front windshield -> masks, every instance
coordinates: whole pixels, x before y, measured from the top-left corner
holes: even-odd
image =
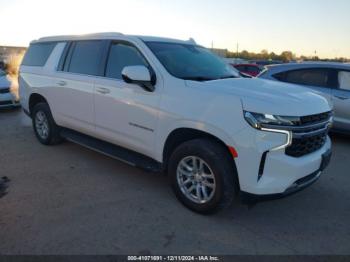
[[[156,42],[146,42],[147,45],[159,60],[170,74],[178,78],[186,80],[205,81],[228,78],[232,78],[239,77],[238,73],[229,65],[227,64],[220,58],[207,49],[196,45],[178,43]]]

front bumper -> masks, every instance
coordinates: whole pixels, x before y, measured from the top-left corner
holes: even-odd
[[[20,105],[20,103],[12,93],[6,93],[4,94],[0,94],[0,108],[15,107],[21,106]]]
[[[322,155],[322,160],[319,169],[311,174],[297,180],[289,187],[282,193],[263,195],[258,195],[245,192],[241,191],[241,196],[244,202],[245,201],[250,201],[256,202],[260,201],[273,200],[283,198],[289,196],[298,192],[310,186],[316,182],[321,176],[322,173],[326,168],[329,165],[332,153],[330,149],[329,151]]]
[[[269,132],[259,131],[252,128],[245,128],[240,134],[236,134],[236,142],[235,147],[238,152],[238,156],[235,160],[238,173],[240,188],[241,191],[248,194],[261,196],[270,195],[275,195],[284,196],[300,190],[309,185],[309,183],[301,183],[304,178],[310,178],[310,184],[316,181],[320,175],[322,159],[325,154],[331,150],[331,142],[328,136],[324,145],[316,151],[301,157],[294,157],[287,155],[284,148],[273,151],[269,151],[286,142],[286,135]],[[261,165],[263,159],[264,165]]]

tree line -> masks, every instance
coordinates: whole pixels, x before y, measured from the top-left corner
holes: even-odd
[[[291,51],[283,51],[282,53],[278,54],[277,54],[273,52],[268,52],[267,50],[263,50],[259,53],[249,52],[245,50],[244,50],[240,52],[234,52],[228,51],[227,57],[230,58],[239,58],[247,60],[270,60],[287,62],[296,61],[315,61],[336,62],[350,62],[350,59],[342,57],[330,59],[320,59],[317,55],[313,56],[303,56],[303,55],[298,57],[296,54]]]

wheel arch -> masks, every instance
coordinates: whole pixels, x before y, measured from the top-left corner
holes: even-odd
[[[29,98],[28,107],[29,105],[29,113],[32,114],[32,111],[35,105],[39,103],[45,103],[49,104],[48,103],[45,97],[38,93],[32,93]]]
[[[168,165],[168,161],[173,151],[181,144],[188,141],[200,138],[204,138],[212,140],[218,143],[224,147],[229,155],[232,161],[235,168],[236,169],[235,161],[232,153],[230,150],[229,146],[232,146],[226,141],[226,142],[222,139],[215,135],[206,131],[188,127],[180,127],[173,130],[168,136],[165,141],[162,154],[163,164],[165,170],[167,170]]]

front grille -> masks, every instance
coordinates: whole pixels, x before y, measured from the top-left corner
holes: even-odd
[[[314,136],[304,138],[300,139],[293,139],[292,145],[287,148],[286,149],[286,154],[293,157],[301,157],[308,154],[312,153],[318,150],[323,147],[323,146],[326,142],[327,138],[327,132],[325,132],[325,133]]]
[[[323,147],[327,140],[327,137],[332,114],[331,112],[327,112],[321,114],[306,116],[300,118],[300,125],[292,129],[293,134],[293,138],[292,143],[288,148],[287,146],[285,153],[290,156],[295,157],[301,157],[314,152],[318,150]]]
[[[332,113],[330,112],[325,112],[327,113],[323,113],[314,115],[304,116],[300,118],[300,124],[303,125],[307,125],[317,123],[324,121],[327,121],[332,115]]]
[[[11,105],[12,103],[12,101],[0,101],[0,106],[3,105]]]
[[[0,94],[10,93],[8,92],[10,92],[10,88],[3,88],[1,89],[0,90]]]

